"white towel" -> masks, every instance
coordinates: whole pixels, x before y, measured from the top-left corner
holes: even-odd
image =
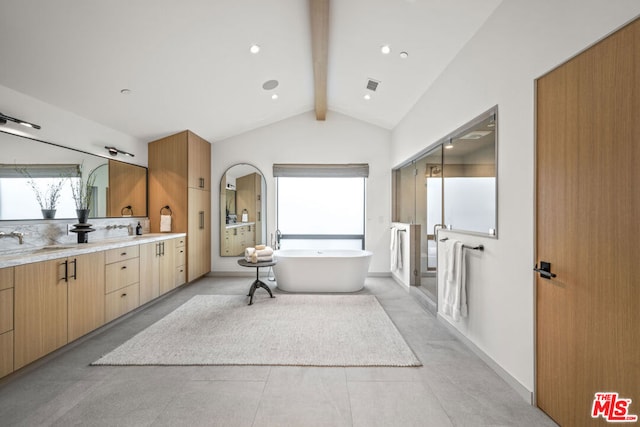
[[[274,251],[271,247],[267,246],[263,249],[258,249],[251,247],[246,248],[245,251],[245,257],[251,257],[255,251],[257,257],[261,258],[262,257],[268,257],[273,255]]]
[[[466,261],[465,252],[461,241],[450,239],[445,242],[444,267],[444,284],[443,313],[451,316],[454,321],[459,321],[461,317],[467,317],[468,313],[466,297]]]
[[[169,215],[161,215],[160,222],[160,232],[171,232],[171,216]]]
[[[391,227],[391,240],[390,244],[391,264],[391,271],[399,270],[403,268],[402,249],[402,242],[400,230],[395,227]]]
[[[256,250],[255,248],[251,247],[245,249],[245,260],[249,262],[255,263],[260,262],[269,262],[273,261],[273,256],[274,252],[271,247],[266,246],[264,249]]]

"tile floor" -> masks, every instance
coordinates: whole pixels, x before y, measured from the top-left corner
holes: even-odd
[[[218,278],[208,277],[179,289],[165,298],[50,355],[0,382],[0,426],[191,426],[366,426],[555,426],[545,414],[525,402],[485,364],[456,339],[408,293],[388,278],[368,278],[363,293],[375,294],[423,365],[418,368],[335,368],[258,366],[236,367],[207,366],[195,367],[90,367],[90,363],[165,315],[196,294],[244,294],[248,289],[252,278]],[[267,293],[258,289],[254,303],[268,303]]]

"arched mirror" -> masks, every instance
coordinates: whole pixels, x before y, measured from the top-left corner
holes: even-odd
[[[238,164],[231,167],[223,174],[220,184],[220,256],[243,256],[246,248],[266,243],[266,222],[264,214],[266,210],[266,182],[262,173],[255,167],[249,164]]]

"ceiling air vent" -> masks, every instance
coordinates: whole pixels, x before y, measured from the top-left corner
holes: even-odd
[[[381,82],[373,79],[370,79],[369,77],[366,87],[367,89],[375,92],[376,91],[378,86],[380,83]]]

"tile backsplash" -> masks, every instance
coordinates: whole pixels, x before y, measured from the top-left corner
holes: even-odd
[[[0,231],[9,234],[14,231],[23,233],[23,244],[19,245],[19,240],[14,237],[8,237],[0,238],[0,255],[6,251],[20,250],[53,245],[62,245],[77,244],[77,234],[69,231],[77,221],[73,219],[67,220],[33,221],[24,222],[18,221],[6,221],[0,222]],[[148,234],[148,218],[128,218],[112,218],[88,219],[94,231],[89,234],[89,242],[96,242],[102,240],[133,235],[139,221],[143,227],[143,232]]]

